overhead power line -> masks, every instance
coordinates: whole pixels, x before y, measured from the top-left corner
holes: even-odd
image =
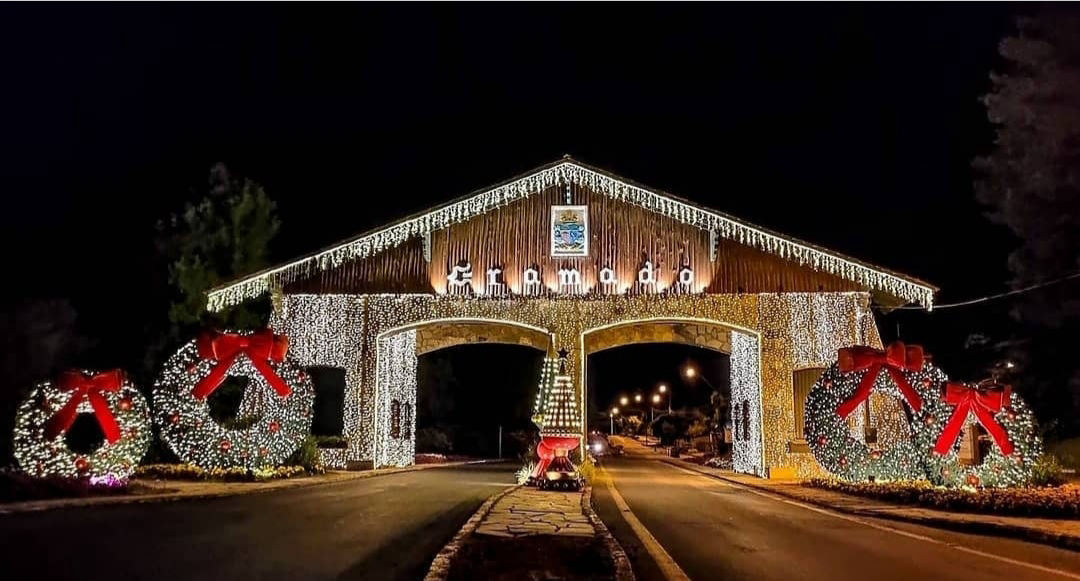
[[[954,303],[934,305],[932,311],[972,305],[1004,298],[1029,292],[1070,280],[1080,278],[1080,271],[1054,279],[1038,283],[1021,288],[1005,292]],[[928,310],[924,307],[918,306],[905,306],[897,307],[875,306],[876,308],[884,310]]]

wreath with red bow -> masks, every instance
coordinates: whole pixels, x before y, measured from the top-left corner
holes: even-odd
[[[1033,412],[1009,386],[988,379],[979,383],[945,382],[938,396],[929,400],[922,421],[916,428],[916,439],[926,466],[926,476],[933,483],[946,486],[987,487],[1020,486],[1030,481],[1033,464],[1042,452],[1042,446]],[[960,454],[965,439],[978,437],[976,442],[967,441],[971,454]]]
[[[913,480],[923,477],[923,467],[912,433],[928,398],[934,397],[934,388],[946,379],[944,374],[926,360],[921,347],[895,342],[883,350],[862,346],[838,349],[837,362],[827,368],[808,393],[805,410],[804,436],[818,463],[833,475],[848,481],[887,480]]]
[[[163,439],[180,459],[207,468],[244,467],[251,469],[277,465],[284,461],[298,448],[310,430],[313,415],[314,389],[309,374],[287,357],[288,340],[265,329],[248,333],[214,332],[204,334],[184,346],[168,360],[155,386],[153,395],[157,420]],[[245,425],[223,426],[211,417],[208,399],[230,376],[249,378],[237,415],[246,419]]]
[[[117,369],[101,372],[74,370],[63,372],[54,381],[39,383],[17,410],[14,437],[14,454],[23,471],[35,477],[53,476],[126,479],[133,471],[147,450],[151,436],[149,408],[145,399],[122,371]],[[71,450],[65,436],[81,414],[93,416],[105,440],[93,452],[81,453]]]

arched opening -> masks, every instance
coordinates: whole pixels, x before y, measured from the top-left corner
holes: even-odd
[[[684,344],[665,342],[631,344],[604,349],[588,355],[587,398],[589,431],[644,437],[653,444],[659,439],[666,445],[674,443],[690,446],[711,454],[730,454],[733,430],[731,412],[730,355],[722,351]],[[619,414],[612,415],[611,408],[619,408]]]
[[[540,361],[551,345],[551,335],[542,329],[508,321],[468,319],[445,319],[423,322],[384,332],[377,339],[375,374],[376,381],[374,458],[376,466],[399,466],[411,464],[415,459],[418,428],[426,429],[419,437],[426,448],[433,448],[433,439],[439,439],[441,435],[429,428],[437,428],[441,415],[445,428],[452,424],[459,427],[446,435],[448,442],[434,442],[452,449],[455,442],[471,452],[483,452],[498,445],[498,417],[491,418],[491,426],[471,398],[477,393],[497,389],[501,372],[505,381],[513,381],[517,389],[535,388]],[[508,405],[503,419],[516,428],[520,425],[514,405]],[[418,399],[420,380],[434,382],[423,400]],[[529,417],[532,400],[527,395],[521,403]],[[508,349],[516,354],[500,359],[498,351]],[[492,433],[485,439],[481,434],[486,425]],[[455,377],[446,376],[446,366],[453,368]],[[481,389],[469,390],[468,385],[482,385]],[[494,370],[485,377],[484,368]],[[437,401],[450,396],[450,401]]]
[[[635,346],[665,344],[670,351],[656,351],[654,356],[667,358],[666,370],[649,369],[648,355],[635,349],[600,357],[599,362],[611,357],[610,368],[638,369],[636,391],[627,393],[627,404],[639,404],[636,397],[640,392],[643,404],[651,404],[663,380],[657,378],[671,374],[672,358],[679,358],[680,350],[685,360],[682,365],[675,365],[675,374],[683,373],[682,379],[705,384],[711,400],[715,391],[721,405],[699,403],[703,397],[685,399],[689,407],[697,407],[701,414],[683,414],[679,423],[688,426],[697,423],[696,431],[712,426],[712,446],[718,449],[720,443],[730,444],[733,467],[736,471],[764,475],[761,367],[761,348],[757,333],[716,321],[692,318],[664,318],[626,321],[585,331],[581,339],[584,361],[583,380],[595,382],[597,390],[603,381],[599,374],[590,379],[593,354]],[[612,429],[611,402],[588,396],[582,398],[590,411],[587,416],[596,430],[604,428],[594,420],[604,413],[608,421],[608,432]],[[696,366],[692,353],[697,353],[708,365],[704,371]],[[605,384],[604,393],[622,386]],[[727,372],[718,376],[718,368]],[[707,351],[717,355],[702,356]],[[713,417],[704,420],[709,411]],[[654,411],[648,419],[652,424]],[[655,385],[640,385],[646,381]]]
[[[428,352],[418,357],[416,416],[416,455],[435,454],[478,458],[515,457],[535,445],[536,428],[531,421],[538,378],[545,352],[530,346],[503,344],[464,344]]]

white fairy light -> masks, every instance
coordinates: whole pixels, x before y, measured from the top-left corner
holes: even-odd
[[[732,329],[732,387],[752,403],[756,434],[748,447],[738,443],[740,469],[761,474],[762,467],[786,465],[805,476],[822,474],[811,454],[790,453],[786,446],[794,425],[792,372],[816,362],[825,346],[865,343],[880,347],[864,292],[721,295],[694,294],[506,296],[412,294],[332,295],[285,295],[272,318],[272,328],[291,337],[291,352],[302,365],[326,365],[346,369],[345,434],[349,448],[331,453],[349,461],[408,462],[401,451],[377,455],[376,441],[383,442],[388,428],[386,405],[376,406],[382,386],[397,390],[401,402],[415,402],[402,394],[399,387],[415,381],[402,374],[391,377],[381,364],[390,338],[423,325],[479,322],[517,326],[525,333],[552,335],[556,346],[578,347],[567,361],[567,375],[573,377],[580,410],[586,409],[583,353],[587,354],[586,335],[611,326],[684,321]],[[538,386],[535,417],[542,426],[547,392]],[[836,336],[823,343],[820,329],[833,329]],[[547,363],[553,383],[554,362]]]
[[[150,409],[145,399],[125,375],[120,390],[101,392],[120,430],[120,438],[112,442],[105,440],[95,451],[85,454],[74,452],[67,446],[63,432],[50,439],[46,434],[48,422],[74,397],[79,396],[77,392],[61,390],[52,382],[39,382],[16,411],[14,437],[14,455],[21,469],[29,475],[37,477],[55,476],[73,478],[77,477],[126,479],[135,469],[147,450],[152,434],[150,423]],[[95,412],[90,402],[85,400],[78,404],[77,413],[86,414]],[[84,370],[84,374],[92,376],[92,372]]]
[[[288,282],[320,270],[325,270],[396,247],[409,240],[426,235],[556,185],[574,184],[673,218],[726,239],[745,244],[795,262],[931,308],[934,288],[867,265],[797,240],[772,233],[729,216],[674,199],[663,193],[632,185],[574,162],[567,160],[509,183],[462,200],[441,206],[427,213],[392,224],[377,231],[348,241],[323,251],[244,278],[211,291],[208,297],[208,309],[217,311],[263,294]]]
[[[269,362],[269,366],[283,379],[291,391],[287,396],[279,396],[245,354],[239,354],[229,367],[228,376],[248,377],[250,383],[245,389],[239,415],[255,418],[249,428],[231,429],[221,426],[210,416],[208,398],[195,398],[193,391],[197,383],[210,374],[217,361],[200,358],[194,339],[169,358],[154,386],[153,395],[155,418],[163,440],[180,459],[207,469],[214,468],[241,467],[252,469],[278,465],[296,450],[310,432],[313,416],[314,389],[309,375],[289,356],[281,363]]]

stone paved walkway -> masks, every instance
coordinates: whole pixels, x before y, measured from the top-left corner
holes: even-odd
[[[475,534],[503,537],[519,537],[533,535],[549,535],[590,537],[596,534],[596,530],[582,510],[582,492],[541,491],[534,488],[522,487],[500,499],[476,529]]]

